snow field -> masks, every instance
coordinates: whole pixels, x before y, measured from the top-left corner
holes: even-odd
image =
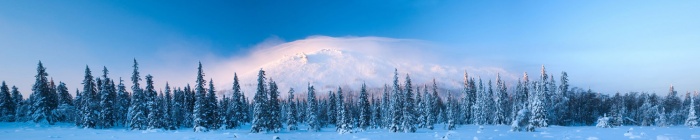
[[[539,139],[605,140],[607,139],[616,140],[629,139],[654,140],[700,139],[700,131],[683,126],[657,127],[624,126],[613,128],[597,128],[593,126],[577,126],[573,127],[553,126],[546,128],[540,128],[535,132],[510,132],[510,126],[481,126],[472,125],[460,126],[455,130],[450,131],[442,129],[444,125],[436,125],[437,130],[420,129],[415,133],[392,133],[385,129],[372,129],[362,132],[339,134],[335,131],[335,127],[325,127],[319,132],[307,132],[302,124],[299,131],[283,131],[279,133],[249,133],[250,124],[238,129],[212,131],[208,132],[193,132],[192,128],[183,128],[171,131],[159,130],[128,130],[124,128],[98,129],[85,129],[76,127],[72,124],[62,123],[54,125],[27,123],[13,123],[1,122],[0,127],[0,136],[6,140],[58,140],[62,139],[71,140],[92,140],[96,139],[107,140],[119,139],[140,140],[217,140],[221,139],[266,140],[277,138],[285,140],[335,139],[340,140],[446,140],[483,140],[516,139],[520,140]]]

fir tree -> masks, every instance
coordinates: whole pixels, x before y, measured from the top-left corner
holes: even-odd
[[[257,133],[261,132],[266,129],[268,124],[269,124],[269,117],[267,105],[268,101],[266,85],[265,78],[265,73],[266,72],[261,69],[258,74],[258,76],[257,83],[258,81],[256,93],[254,99],[254,107],[252,125],[251,129],[251,133]]]

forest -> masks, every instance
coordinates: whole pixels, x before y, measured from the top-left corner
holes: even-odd
[[[73,123],[78,127],[99,129],[124,128],[131,130],[142,130],[157,129],[170,130],[189,128],[196,132],[226,129],[236,129],[249,124],[251,133],[290,131],[318,131],[322,128],[330,127],[341,133],[353,133],[373,129],[386,129],[392,132],[412,133],[419,129],[441,129],[452,130],[464,125],[510,125],[512,131],[534,131],[538,128],[554,125],[563,126],[597,126],[606,128],[620,126],[662,126],[685,125],[689,127],[698,126],[696,112],[697,93],[680,95],[671,86],[667,94],[663,96],[648,92],[603,93],[571,86],[566,72],[562,72],[558,80],[542,66],[540,75],[530,80],[527,73],[511,86],[497,75],[494,81],[471,76],[465,71],[463,88],[454,93],[450,90],[443,90],[435,84],[441,79],[433,79],[430,85],[413,85],[409,74],[402,75],[395,69],[392,85],[374,85],[382,87],[372,91],[365,85],[353,85],[359,89],[344,89],[340,87],[332,91],[318,91],[310,83],[306,90],[292,89],[279,89],[275,81],[266,77],[264,69],[258,71],[257,85],[252,100],[243,93],[236,74],[232,85],[222,86],[231,89],[231,93],[218,95],[211,78],[207,81],[200,62],[195,84],[178,87],[167,84],[163,91],[157,91],[153,84],[154,76],[146,75],[142,80],[138,63],[134,59],[130,88],[125,87],[123,79],[111,79],[105,66],[101,76],[93,76],[91,69],[86,66],[82,90],[76,89],[74,98],[63,82],[56,83],[51,79],[42,63],[38,63],[36,79],[28,98],[24,98],[16,86],[9,87],[4,81],[0,87],[0,122]],[[444,128],[435,128],[435,124],[444,124]],[[299,130],[301,125],[308,126],[306,130]]]

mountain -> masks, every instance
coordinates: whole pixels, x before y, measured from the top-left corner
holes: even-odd
[[[366,83],[368,87],[376,89],[381,88],[385,84],[392,84],[395,68],[399,74],[399,81],[403,84],[407,73],[410,77],[414,85],[431,84],[434,77],[440,88],[452,90],[457,93],[462,87],[465,71],[469,72],[470,76],[484,76],[484,82],[495,78],[496,73],[500,73],[505,80],[516,78],[501,68],[484,67],[476,68],[463,63],[455,63],[454,59],[459,59],[459,56],[445,56],[434,50],[434,46],[429,43],[417,40],[396,39],[373,37],[349,37],[345,38],[323,37],[313,37],[307,39],[273,45],[255,50],[248,57],[240,58],[229,64],[231,68],[223,71],[233,74],[229,71],[238,71],[243,87],[245,94],[251,94],[255,92],[257,73],[261,68],[266,71],[266,77],[276,81],[282,93],[286,93],[291,86],[298,93],[305,93],[307,84],[314,85],[317,91],[326,92],[330,90],[336,91],[339,85],[347,90],[358,90],[362,83]]]

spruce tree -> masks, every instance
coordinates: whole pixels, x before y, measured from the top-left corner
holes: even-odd
[[[340,123],[336,121],[340,117],[337,115],[338,111],[338,99],[335,93],[330,91],[329,92],[328,101],[329,101],[327,117],[328,117],[329,123],[336,125],[336,127],[338,127]]]
[[[695,110],[694,99],[691,98],[690,101],[690,103],[688,111],[689,112],[687,118],[685,122],[685,125],[691,128],[698,126],[698,117],[696,115]]]
[[[477,90],[476,101],[472,109],[473,113],[473,120],[472,122],[477,125],[482,125],[486,124],[486,113],[485,107],[487,103],[486,101],[488,98],[487,99],[487,94],[483,85],[481,78],[479,78],[478,88]]]
[[[389,129],[392,132],[397,132],[402,131],[403,126],[401,126],[403,114],[403,105],[402,101],[404,101],[401,90],[399,85],[397,68],[395,69],[393,85],[392,92],[392,97],[390,106],[391,112],[391,117]]]
[[[205,116],[206,121],[206,125],[208,129],[217,129],[220,127],[219,116],[219,112],[216,110],[219,108],[218,105],[215,88],[214,89],[213,81],[211,78],[209,82],[209,87],[207,90],[207,94],[205,97],[205,106],[206,112],[205,110],[206,115]]]
[[[185,118],[182,124],[183,124],[184,127],[194,127],[194,113],[196,100],[198,96],[194,93],[189,84],[188,84],[184,87],[183,92],[184,96],[184,113],[183,115]]]
[[[147,117],[147,104],[146,95],[144,95],[143,91],[140,86],[139,81],[141,81],[140,75],[138,69],[138,63],[134,58],[134,62],[133,69],[131,80],[132,80],[132,95],[128,112],[128,118],[129,128],[133,130],[141,130],[146,129],[148,124]]]
[[[426,96],[422,97],[426,99],[424,99],[425,105],[422,107],[424,108],[422,114],[425,114],[425,124],[424,122],[425,128],[432,130],[433,130],[436,116],[435,115],[436,113],[433,106],[436,102],[433,96],[430,96],[432,95],[428,93],[428,89],[427,85],[424,85],[423,92],[423,94]]]
[[[173,99],[171,93],[172,92],[168,82],[166,82],[164,98],[162,100],[162,105],[163,116],[164,128],[167,130],[175,130],[176,128],[174,117],[175,119],[175,117],[172,112],[173,112],[173,102],[172,104]]]
[[[315,90],[313,86],[309,84],[308,83],[307,105],[308,103],[306,112],[307,116],[306,119],[309,126],[309,131],[315,131],[317,132],[321,130],[320,125],[317,119],[318,115],[317,114],[317,102],[315,94]]]
[[[119,85],[117,87],[117,101],[115,105],[115,112],[117,123],[117,125],[126,126],[127,122],[127,116],[130,105],[130,103],[131,97],[126,89],[125,84],[124,86],[123,81],[120,77],[119,81]]]
[[[184,93],[180,87],[176,87],[178,88],[173,88],[173,96],[172,107],[172,111],[171,115],[173,116],[173,123],[176,129],[183,126],[183,123],[187,117],[185,115],[185,107],[184,105],[185,101],[185,97]]]
[[[382,114],[383,112],[381,108],[382,104],[379,98],[374,98],[376,97],[372,96],[372,101],[373,105],[372,110],[372,125],[371,123],[372,128],[376,129],[381,128],[382,124]]]
[[[415,117],[414,103],[415,103],[413,96],[413,90],[411,81],[409,76],[407,73],[406,77],[403,91],[404,91],[403,111],[402,124],[404,132],[409,133],[413,133],[417,130],[415,123],[416,118]]]
[[[348,111],[348,106],[344,102],[342,89],[339,86],[337,94],[338,98],[338,106],[337,104],[338,110],[337,108],[338,114],[337,112],[338,117],[337,119],[338,123],[337,128],[337,132],[341,134],[348,133],[352,133],[352,119],[349,112]]]
[[[269,100],[267,105],[268,105],[269,116],[269,120],[267,126],[267,131],[272,131],[276,133],[280,131],[282,129],[281,114],[281,109],[279,101],[279,93],[277,85],[272,79],[270,79],[269,86]]]
[[[360,108],[359,128],[364,131],[365,130],[370,126],[371,110],[371,106],[370,102],[368,98],[366,86],[363,82],[360,93],[360,98],[359,102]]]
[[[297,111],[296,105],[294,101],[294,89],[292,88],[290,88],[289,93],[288,91],[289,95],[287,101],[288,107],[287,116],[287,120],[286,122],[287,126],[287,130],[291,131],[298,130],[297,123]]]
[[[508,123],[508,119],[506,111],[509,106],[508,105],[508,96],[507,89],[505,83],[501,80],[500,76],[500,72],[498,75],[497,73],[496,88],[496,96],[495,101],[496,103],[495,108],[496,106],[495,113],[495,124],[499,125],[503,125]]]
[[[265,73],[266,72],[261,69],[258,74],[257,85],[256,93],[254,97],[254,103],[253,101],[254,107],[252,125],[251,129],[251,133],[259,133],[266,129],[268,124],[269,118],[268,110],[269,111],[267,107],[268,100],[267,93],[265,78]]]
[[[341,130],[344,128],[342,128],[345,123],[344,117],[346,117],[344,113],[346,112],[345,107],[345,101],[342,90],[339,86],[337,92],[336,98],[337,96],[335,108],[336,114],[335,118],[336,116],[336,131],[340,132],[338,133],[343,133],[344,130]]]
[[[15,119],[16,103],[13,100],[10,93],[9,89],[5,82],[6,81],[3,81],[1,86],[0,87],[0,121],[12,122],[16,120]]]
[[[232,128],[236,128],[240,126],[245,122],[244,118],[247,111],[247,110],[244,106],[243,100],[244,100],[242,96],[241,89],[238,79],[237,75],[238,74],[234,73],[234,80],[232,90],[233,90],[232,97],[232,104],[230,107],[234,114],[231,116],[233,116],[233,120],[231,122],[230,127]]]
[[[476,93],[474,88],[473,81],[474,80],[470,81],[468,73],[465,70],[464,75],[463,88],[462,93],[463,91],[464,97],[462,103],[461,111],[463,118],[460,119],[463,124],[471,124],[473,119],[472,109],[476,100]]]
[[[205,86],[206,82],[204,79],[204,74],[202,70],[202,66],[200,61],[198,68],[198,72],[197,79],[195,85],[195,95],[193,111],[193,127],[195,132],[205,132],[209,131],[210,128],[207,127],[209,122],[207,122],[209,116],[206,116],[208,112],[207,99],[205,93],[206,95]]]
[[[26,108],[25,100],[23,98],[22,94],[19,92],[17,87],[15,86],[13,86],[11,91],[12,99],[15,104],[15,121],[25,121],[26,115],[24,109],[25,108]]]
[[[164,127],[164,125],[162,121],[163,112],[161,108],[161,105],[159,101],[158,92],[154,90],[153,81],[153,77],[150,75],[146,75],[146,86],[144,92],[146,94],[147,114],[148,129],[159,129]]]
[[[100,98],[100,111],[99,116],[100,122],[97,127],[104,128],[109,128],[113,127],[116,121],[115,117],[114,102],[116,99],[116,92],[114,87],[113,84],[108,76],[107,76],[109,72],[108,71],[106,67],[104,67],[103,72],[103,78],[101,86],[99,93],[101,97]]]
[[[40,61],[38,65],[37,71],[36,80],[33,86],[31,96],[33,97],[31,111],[31,115],[33,122],[37,123],[43,120],[47,121],[49,124],[53,125],[55,122],[55,118],[52,113],[57,103],[52,98],[54,93],[52,93],[47,77],[46,69]]]
[[[91,128],[95,128],[98,123],[99,119],[98,113],[99,109],[99,97],[96,88],[96,84],[91,73],[90,69],[86,66],[85,74],[85,78],[83,81],[84,88],[83,89],[81,102],[82,106],[80,110],[81,110],[82,119],[81,120],[82,124],[81,127]]]
[[[453,101],[454,103],[454,100],[452,95],[448,90],[447,104],[446,113],[447,121],[445,126],[447,130],[454,130],[456,129],[455,122],[456,121],[454,109],[455,107]]]

